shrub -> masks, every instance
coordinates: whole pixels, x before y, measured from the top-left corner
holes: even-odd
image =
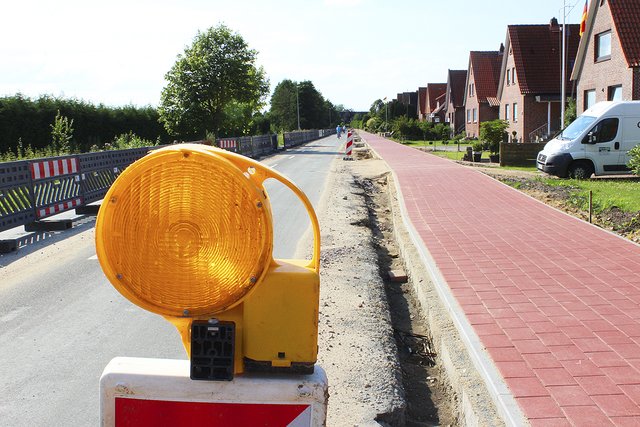
[[[508,126],[508,121],[498,119],[496,120],[481,123],[480,128],[480,139],[484,140],[488,144],[488,148],[493,155],[499,153],[500,143],[503,139],[505,131]]]
[[[640,145],[638,145],[629,151],[630,159],[629,163],[628,165],[633,172],[635,174],[640,176]]]

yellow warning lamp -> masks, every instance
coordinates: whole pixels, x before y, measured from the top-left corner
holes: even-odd
[[[309,200],[292,182],[277,172],[253,160],[231,152],[196,144],[181,144],[158,149],[129,166],[116,180],[105,197],[96,221],[96,251],[103,270],[114,287],[130,301],[147,310],[162,315],[177,327],[191,361],[192,379],[232,379],[234,373],[241,373],[246,370],[312,372],[317,356],[320,236],[317,218]],[[307,209],[315,235],[312,260],[273,260],[273,233],[271,207],[263,183],[268,178],[276,179],[293,191]]]

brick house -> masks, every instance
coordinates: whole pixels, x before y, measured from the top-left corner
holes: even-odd
[[[577,82],[577,91],[576,108],[578,115],[596,102],[610,100],[640,100],[640,3],[636,0],[592,0],[588,12],[584,33],[581,38],[571,79]]]
[[[445,123],[445,116],[447,104],[446,103],[446,87],[444,92],[436,98],[435,103],[435,109],[431,112],[430,116],[433,123]]]
[[[485,121],[490,121],[498,118],[499,110],[499,104],[497,100],[497,93],[504,48],[503,46],[500,51],[471,51],[469,57],[469,63],[467,73],[467,78],[465,88],[464,102],[465,114],[465,128],[466,136],[474,138],[479,136],[480,124]]]
[[[427,96],[426,100],[427,104],[427,108],[429,112],[426,120],[430,122],[444,122],[444,114],[434,114],[434,110],[436,110],[439,106],[438,102],[438,98],[446,93],[447,85],[446,83],[429,83],[427,86]]]
[[[465,89],[467,70],[448,70],[445,105],[446,105],[445,116],[445,122],[449,123],[451,130],[451,134],[455,135],[463,131],[465,127],[465,122],[464,99]]]
[[[548,25],[508,25],[497,96],[500,103],[499,117],[509,121],[508,133],[512,142],[527,142],[545,138],[559,130],[560,120],[562,33],[562,27],[554,17]],[[571,95],[570,72],[574,63],[579,41],[579,24],[567,25],[566,52],[566,95]]]

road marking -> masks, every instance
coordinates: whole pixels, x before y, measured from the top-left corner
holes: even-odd
[[[292,155],[288,157],[288,159],[292,159],[296,156],[294,155]]]
[[[87,260],[97,260],[98,258],[97,259],[97,255],[98,254],[94,255],[88,258]]]
[[[278,164],[279,163],[275,163],[269,166],[272,168],[276,168]]]
[[[30,308],[31,307],[25,306],[24,307],[20,307],[11,311],[5,315],[1,317],[0,318],[0,322],[8,322],[13,320],[16,318],[22,313]]]

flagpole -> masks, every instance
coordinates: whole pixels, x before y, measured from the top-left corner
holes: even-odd
[[[562,48],[561,81],[561,124],[560,129],[564,129],[565,104],[566,90],[566,59],[565,61],[566,53],[566,0],[563,0],[563,15],[562,38]]]

